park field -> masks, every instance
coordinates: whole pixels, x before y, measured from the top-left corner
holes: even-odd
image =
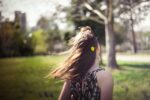
[[[66,57],[65,55],[62,56],[39,56],[27,57],[5,58],[1,58],[0,61],[0,100],[57,100],[61,88],[63,83],[64,82],[56,79],[48,79],[44,77],[54,68],[58,66]],[[125,59],[127,60],[119,60],[119,57],[118,60],[118,64],[119,64],[121,69],[112,71],[112,72],[114,79],[114,86],[113,99],[116,100],[150,100],[150,62],[148,61],[144,61],[140,60],[136,61],[132,60],[132,61]],[[130,55],[126,55],[126,57],[135,59],[133,54],[131,58]],[[139,55],[138,57],[142,59],[142,57],[146,57],[145,56]],[[146,55],[147,58],[146,59],[150,58],[150,55]],[[104,65],[102,66],[106,66],[105,65],[106,60],[104,58]],[[135,58],[137,57],[136,55]]]

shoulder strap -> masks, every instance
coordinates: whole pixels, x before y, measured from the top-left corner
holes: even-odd
[[[94,74],[94,79],[98,78],[96,76],[96,74],[97,72],[102,70],[106,70],[103,68],[99,68],[93,71],[92,72],[93,76]]]
[[[95,71],[95,73],[102,70],[106,70],[105,69],[100,67],[100,68],[97,69],[92,71],[91,73],[94,73]]]
[[[100,67],[100,68],[97,69],[87,73],[88,74],[94,74],[98,72],[98,71],[105,70],[105,69]]]

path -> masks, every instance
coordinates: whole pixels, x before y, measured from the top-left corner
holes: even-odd
[[[150,62],[150,55],[136,55],[130,54],[132,55],[128,54],[117,54],[116,57],[117,60],[122,61],[136,62]],[[103,54],[103,59],[106,60],[106,54]]]

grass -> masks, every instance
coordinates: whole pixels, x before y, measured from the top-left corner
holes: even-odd
[[[60,91],[63,83],[62,81],[54,79],[45,79],[44,77],[48,74],[51,69],[57,66],[57,64],[64,60],[65,56],[36,56],[32,57],[11,58],[6,58],[0,59],[0,100],[57,100]],[[121,66],[122,70],[116,70],[111,73],[113,73],[114,81],[114,92],[113,96],[114,100],[146,100],[150,99],[150,88],[149,90],[150,84],[150,62],[128,62],[118,61],[119,65]]]
[[[144,63],[138,62],[140,63],[135,62],[137,63],[131,62],[133,63],[125,62],[121,62],[118,64],[122,65],[122,70],[118,71],[114,71],[113,73],[114,79],[114,97],[113,95],[114,100],[149,100],[150,98],[150,72],[149,74],[150,70],[150,63]]]

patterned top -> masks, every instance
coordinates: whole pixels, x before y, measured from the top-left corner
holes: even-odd
[[[70,96],[71,100],[100,100],[100,90],[98,86],[97,80],[96,73],[97,72],[101,70],[105,70],[101,68],[97,69],[91,72],[88,72],[82,80],[81,77],[79,77],[73,80],[71,80],[70,89],[71,89],[70,92],[71,90],[70,94],[71,92]]]

